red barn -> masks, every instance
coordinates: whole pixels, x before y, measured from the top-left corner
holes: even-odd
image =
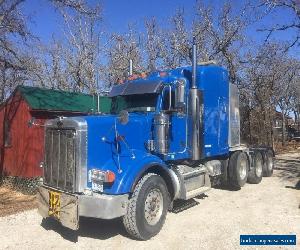
[[[110,99],[106,97],[97,98],[91,95],[32,87],[18,86],[7,101],[0,106],[0,172],[0,176],[14,176],[30,178],[37,177],[42,175],[42,170],[39,163],[43,160],[44,136],[44,129],[43,125],[47,119],[51,119],[60,116],[66,116],[85,115],[92,112],[96,106],[101,107],[100,111],[105,112],[109,112],[110,104]],[[36,125],[30,126],[32,119]],[[97,100],[100,100],[99,105],[97,105]]]

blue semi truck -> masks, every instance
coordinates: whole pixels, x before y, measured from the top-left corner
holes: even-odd
[[[44,218],[54,217],[64,226],[74,230],[78,229],[80,216],[107,219],[122,217],[124,225],[129,234],[141,240],[146,240],[157,234],[163,226],[167,213],[172,207],[174,200],[188,200],[208,191],[214,183],[222,182],[238,188],[243,187],[247,181],[251,183],[259,183],[263,176],[272,176],[274,151],[269,148],[250,148],[240,143],[239,93],[237,87],[229,83],[228,73],[224,68],[208,63],[196,64],[196,47],[193,45],[193,66],[182,67],[161,72],[155,72],[146,77],[128,81],[113,87],[110,93],[112,100],[111,114],[66,118],[62,117],[48,121],[45,127],[45,159],[43,163],[44,173],[43,184],[38,191],[38,211]]]

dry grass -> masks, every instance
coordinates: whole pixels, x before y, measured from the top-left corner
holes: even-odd
[[[298,141],[293,141],[295,140],[288,142],[287,141],[285,147],[284,145],[283,147],[281,142],[275,143],[274,148],[274,149],[277,155],[278,154],[291,153],[295,153],[300,152],[300,142]]]
[[[23,194],[20,192],[16,191],[4,186],[0,186],[0,217],[2,217],[13,214],[23,211],[33,209],[37,207],[36,200],[36,196],[34,195],[27,195]]]

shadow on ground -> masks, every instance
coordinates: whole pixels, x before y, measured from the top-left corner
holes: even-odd
[[[229,191],[234,191],[232,192],[238,191],[242,188],[238,187],[237,187],[227,184],[219,184],[212,187],[215,189],[217,189]]]
[[[72,242],[77,242],[79,236],[82,237],[94,238],[95,239],[104,240],[108,239],[117,235],[122,235],[126,237],[129,237],[122,223],[121,218],[110,220],[104,220],[100,219],[80,217],[79,229],[76,231],[63,227],[59,222],[51,218],[43,219],[41,225],[44,229],[48,230],[52,230],[60,234],[63,238]]]
[[[121,235],[128,238],[133,239],[126,231],[124,227],[122,222],[122,218],[118,218],[110,220],[105,220],[93,218],[89,218],[81,217],[79,224],[79,231],[74,231],[69,229],[62,226],[59,222],[52,218],[43,219],[41,225],[45,229],[54,231],[61,235],[65,239],[75,243],[78,241],[78,237],[85,237],[97,239],[101,240],[105,240],[113,237],[119,235]],[[177,213],[181,212],[197,205],[199,205],[199,200],[203,200],[209,196],[202,194],[194,198],[186,201],[182,200],[174,202],[172,212]]]
[[[274,175],[278,177],[282,180],[285,181],[289,181],[296,184],[294,186],[290,185],[286,186],[286,188],[291,188],[299,190],[300,188],[300,180],[299,182],[300,174],[300,159],[296,158],[289,158],[291,159],[284,158],[280,158],[280,157],[276,159],[274,170],[278,170]]]

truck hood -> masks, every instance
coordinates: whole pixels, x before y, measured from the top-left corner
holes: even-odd
[[[87,123],[88,130],[87,141],[87,165],[88,169],[96,168],[101,169],[108,167],[114,167],[112,166],[106,166],[108,163],[115,162],[117,166],[117,157],[126,158],[135,157],[136,152],[144,151],[146,153],[147,151],[145,146],[147,141],[152,138],[151,129],[154,113],[129,113],[129,122],[125,125],[120,124],[116,115],[112,115],[90,116],[84,117]]]

